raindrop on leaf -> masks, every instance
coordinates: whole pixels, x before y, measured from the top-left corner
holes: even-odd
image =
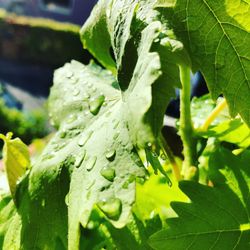
[[[108,149],[105,154],[105,156],[109,161],[113,161],[115,158],[116,150],[112,149]]]
[[[79,95],[80,91],[79,89],[75,89],[72,94],[74,95],[72,96],[76,96]]]
[[[118,220],[120,216],[122,209],[122,204],[120,199],[116,198],[113,198],[109,199],[104,199],[96,204],[98,205],[98,206],[103,213],[109,218],[113,220]]]
[[[97,115],[103,103],[104,103],[105,97],[104,95],[101,95],[99,96],[93,100],[92,99],[89,103],[89,108],[90,112],[94,115]]]
[[[100,172],[103,177],[108,180],[112,182],[113,182],[114,179],[116,175],[115,174],[115,170],[112,168],[107,167],[103,167],[103,168]]]
[[[87,171],[91,171],[95,165],[96,163],[97,157],[95,156],[91,158],[90,158],[86,165],[86,167]]]
[[[81,147],[83,147],[87,142],[93,133],[93,131],[88,132],[90,133],[84,134],[82,135],[78,142],[78,145]]]
[[[86,155],[86,150],[85,150],[76,158],[75,163],[75,167],[78,168],[80,167]]]
[[[73,72],[71,71],[67,71],[66,76],[67,78],[71,78],[73,76]]]
[[[69,203],[69,195],[68,193],[65,197],[65,203],[68,207]]]
[[[77,119],[77,116],[75,114],[71,114],[67,120],[68,125],[69,124],[73,122]]]

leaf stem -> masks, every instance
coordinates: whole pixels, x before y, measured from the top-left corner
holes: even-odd
[[[166,154],[169,160],[172,167],[173,173],[177,181],[180,181],[182,179],[181,176],[180,170],[178,165],[176,161],[172,151],[166,141],[164,137],[161,134],[160,138],[160,142],[162,149],[164,153],[165,154]]]
[[[183,144],[183,151],[184,159],[182,169],[182,174],[185,179],[197,179],[198,175],[198,169],[196,166],[196,140],[194,135],[194,131],[191,116],[190,93],[191,92],[190,75],[190,68],[184,64],[179,66],[180,73],[180,77],[182,88],[180,91],[180,134]]]
[[[227,106],[226,99],[225,99],[221,102],[220,102],[210,114],[207,118],[204,123],[201,127],[200,130],[203,131],[207,131],[208,128],[211,124],[216,118],[223,109]]]

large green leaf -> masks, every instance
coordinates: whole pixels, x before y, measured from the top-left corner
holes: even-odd
[[[150,51],[153,40],[158,34],[158,23],[153,23],[142,32],[142,37],[138,52],[138,60],[134,70],[132,78],[126,91],[121,92],[117,83],[113,76],[95,65],[84,66],[76,62],[72,62],[56,72],[55,77],[55,83],[51,93],[49,105],[53,121],[60,128],[57,137],[63,136],[57,143],[64,140],[69,144],[64,147],[68,150],[67,154],[75,157],[75,167],[72,173],[69,196],[69,249],[78,249],[80,223],[86,227],[93,206],[97,205],[117,228],[124,226],[129,219],[131,206],[135,198],[135,178],[144,175],[144,169],[135,149],[135,145],[145,145],[154,138],[150,123],[146,124],[144,120],[145,115],[152,104],[152,85],[159,76],[160,63],[158,55]]]
[[[250,60],[250,50],[248,49],[250,42],[250,37],[249,33],[250,29],[250,13],[249,0],[245,1],[241,0],[224,0],[220,1],[208,0],[176,0],[176,4],[172,12],[167,8],[163,8],[161,12],[168,16],[176,34],[184,44],[189,53],[192,60],[194,70],[201,70],[206,79],[209,89],[216,99],[222,92],[226,98],[233,116],[239,113],[249,126],[250,124],[250,117],[249,113],[250,99]],[[164,6],[162,0],[160,6]]]
[[[249,249],[250,245],[250,191],[250,173],[248,165],[250,158],[249,150],[240,156],[234,156],[230,151],[223,149],[211,154],[208,162],[210,170],[210,177],[214,183],[214,187],[210,187],[188,181],[180,182],[180,189],[190,198],[191,203],[172,203],[172,207],[179,217],[166,220],[169,228],[156,233],[151,237],[150,242],[154,249],[173,249],[180,250],[188,248],[194,250],[202,249],[206,250],[211,249]]]

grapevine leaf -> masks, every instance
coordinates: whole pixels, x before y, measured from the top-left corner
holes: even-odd
[[[1,134],[0,133],[0,137],[4,142],[3,155],[3,159],[10,189],[11,193],[14,198],[17,183],[20,179],[25,173],[26,171],[30,166],[30,158],[28,148],[19,138],[11,139],[13,133],[9,133],[5,136]]]
[[[185,0],[177,0],[172,12],[167,8],[163,8],[162,12],[168,16],[176,34],[182,41],[189,52],[193,65],[194,70],[200,69],[205,77],[209,89],[215,99],[222,93],[226,97],[231,113],[234,117],[238,112],[245,122],[250,126],[250,93],[249,89],[250,85],[250,52],[248,48],[250,43],[250,37],[249,33],[250,27],[249,17],[250,13],[249,1],[237,1],[231,0],[225,1],[201,0],[195,0],[191,1]]]
[[[156,58],[156,53],[160,57],[161,73],[150,88],[145,88],[139,100],[144,100],[149,91],[153,94],[152,103],[150,109],[144,104],[145,110],[138,110],[138,113],[134,112],[133,122],[138,121],[132,125],[135,132],[142,128],[142,122],[135,117],[141,117],[140,112],[147,112],[143,119],[144,128],[141,132],[145,131],[148,137],[148,141],[154,140],[153,137],[158,135],[163,123],[163,116],[167,105],[171,97],[175,96],[174,86],[180,87],[178,64],[190,64],[189,59],[183,47],[182,43],[176,40],[172,32],[170,31],[165,22],[160,22],[159,14],[154,8],[155,0],[146,1],[144,0],[137,1],[133,0],[124,0],[109,1],[107,0],[98,2],[96,9],[102,13],[106,13],[105,20],[109,35],[104,42],[98,46],[102,46],[108,56],[107,42],[111,47],[108,49],[112,50],[117,70],[117,77],[119,85],[122,91],[123,98],[130,104],[132,110],[136,110],[138,102],[133,101],[139,97],[131,95],[127,95],[135,85],[135,81],[139,75],[134,75],[139,70],[143,72],[142,67],[147,68],[147,64]],[[81,35],[83,42],[90,51],[103,65],[101,55],[98,58],[97,47],[89,45],[90,40],[93,36],[103,40],[97,29],[91,28],[98,26],[100,21],[94,12],[82,28]],[[145,31],[143,37],[149,42],[142,44],[142,33],[145,28],[153,24],[158,26],[155,34],[150,37],[145,35]],[[151,55],[152,57],[147,63],[141,55],[145,44],[150,45]],[[136,133],[133,140],[141,147],[145,142],[145,137],[143,133],[138,137]],[[150,136],[148,127],[149,123],[154,136]],[[139,84],[136,84],[137,88],[141,88]],[[140,64],[141,69],[137,68]],[[146,74],[142,77],[146,78]]]
[[[250,146],[250,130],[246,124],[240,118],[230,119],[229,112],[227,108],[222,111],[216,118],[208,128],[206,132],[199,131],[199,127],[201,127],[207,118],[208,114],[210,114],[216,106],[216,102],[213,101],[209,96],[210,95],[206,95],[200,98],[194,98],[191,105],[193,118],[192,118],[194,126],[197,130],[197,135],[207,138],[212,137],[217,138],[218,140],[227,142],[238,145],[239,147],[246,148]],[[221,97],[218,101],[221,101]]]
[[[220,154],[210,163],[213,168],[219,167],[222,170],[217,169],[217,174],[214,174],[212,179],[215,187],[210,187],[188,181],[184,181],[180,183],[180,188],[190,199],[192,203],[185,203],[173,202],[172,207],[179,217],[168,219],[167,222],[169,228],[155,233],[150,239],[151,246],[155,249],[195,249],[248,249],[250,245],[250,219],[249,215],[250,209],[250,192],[250,173],[248,168],[249,158],[249,151],[243,156],[235,156],[229,151],[223,150],[224,155]],[[222,178],[218,179],[218,173]],[[215,165],[217,159],[217,164]]]
[[[72,174],[69,196],[69,249],[76,249],[78,245],[80,223],[86,227],[93,206],[97,205],[116,227],[121,227],[125,225],[130,215],[131,206],[134,202],[135,190],[135,177],[144,175],[143,166],[134,148],[139,140],[144,139],[145,143],[152,137],[150,124],[143,124],[143,117],[151,105],[151,85],[159,76],[160,63],[157,54],[150,52],[152,42],[158,31],[158,23],[153,23],[142,32],[142,41],[139,47],[139,54],[133,77],[126,92],[121,93],[118,84],[112,75],[94,65],[84,66],[76,62],[72,62],[56,72],[55,77],[55,84],[50,95],[50,109],[54,124],[60,128],[56,140],[72,139],[65,148],[69,148],[71,153],[75,158],[75,167]],[[64,139],[59,139],[61,133]],[[73,98],[68,93],[73,93]]]

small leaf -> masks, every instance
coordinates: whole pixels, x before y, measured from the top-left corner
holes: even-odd
[[[16,186],[18,182],[25,173],[26,171],[30,166],[30,159],[28,147],[22,142],[19,138],[11,139],[13,134],[9,133],[5,136],[1,134],[0,135],[0,139],[4,140],[3,155],[3,159],[10,189],[11,192],[13,197],[15,196],[16,188]]]

